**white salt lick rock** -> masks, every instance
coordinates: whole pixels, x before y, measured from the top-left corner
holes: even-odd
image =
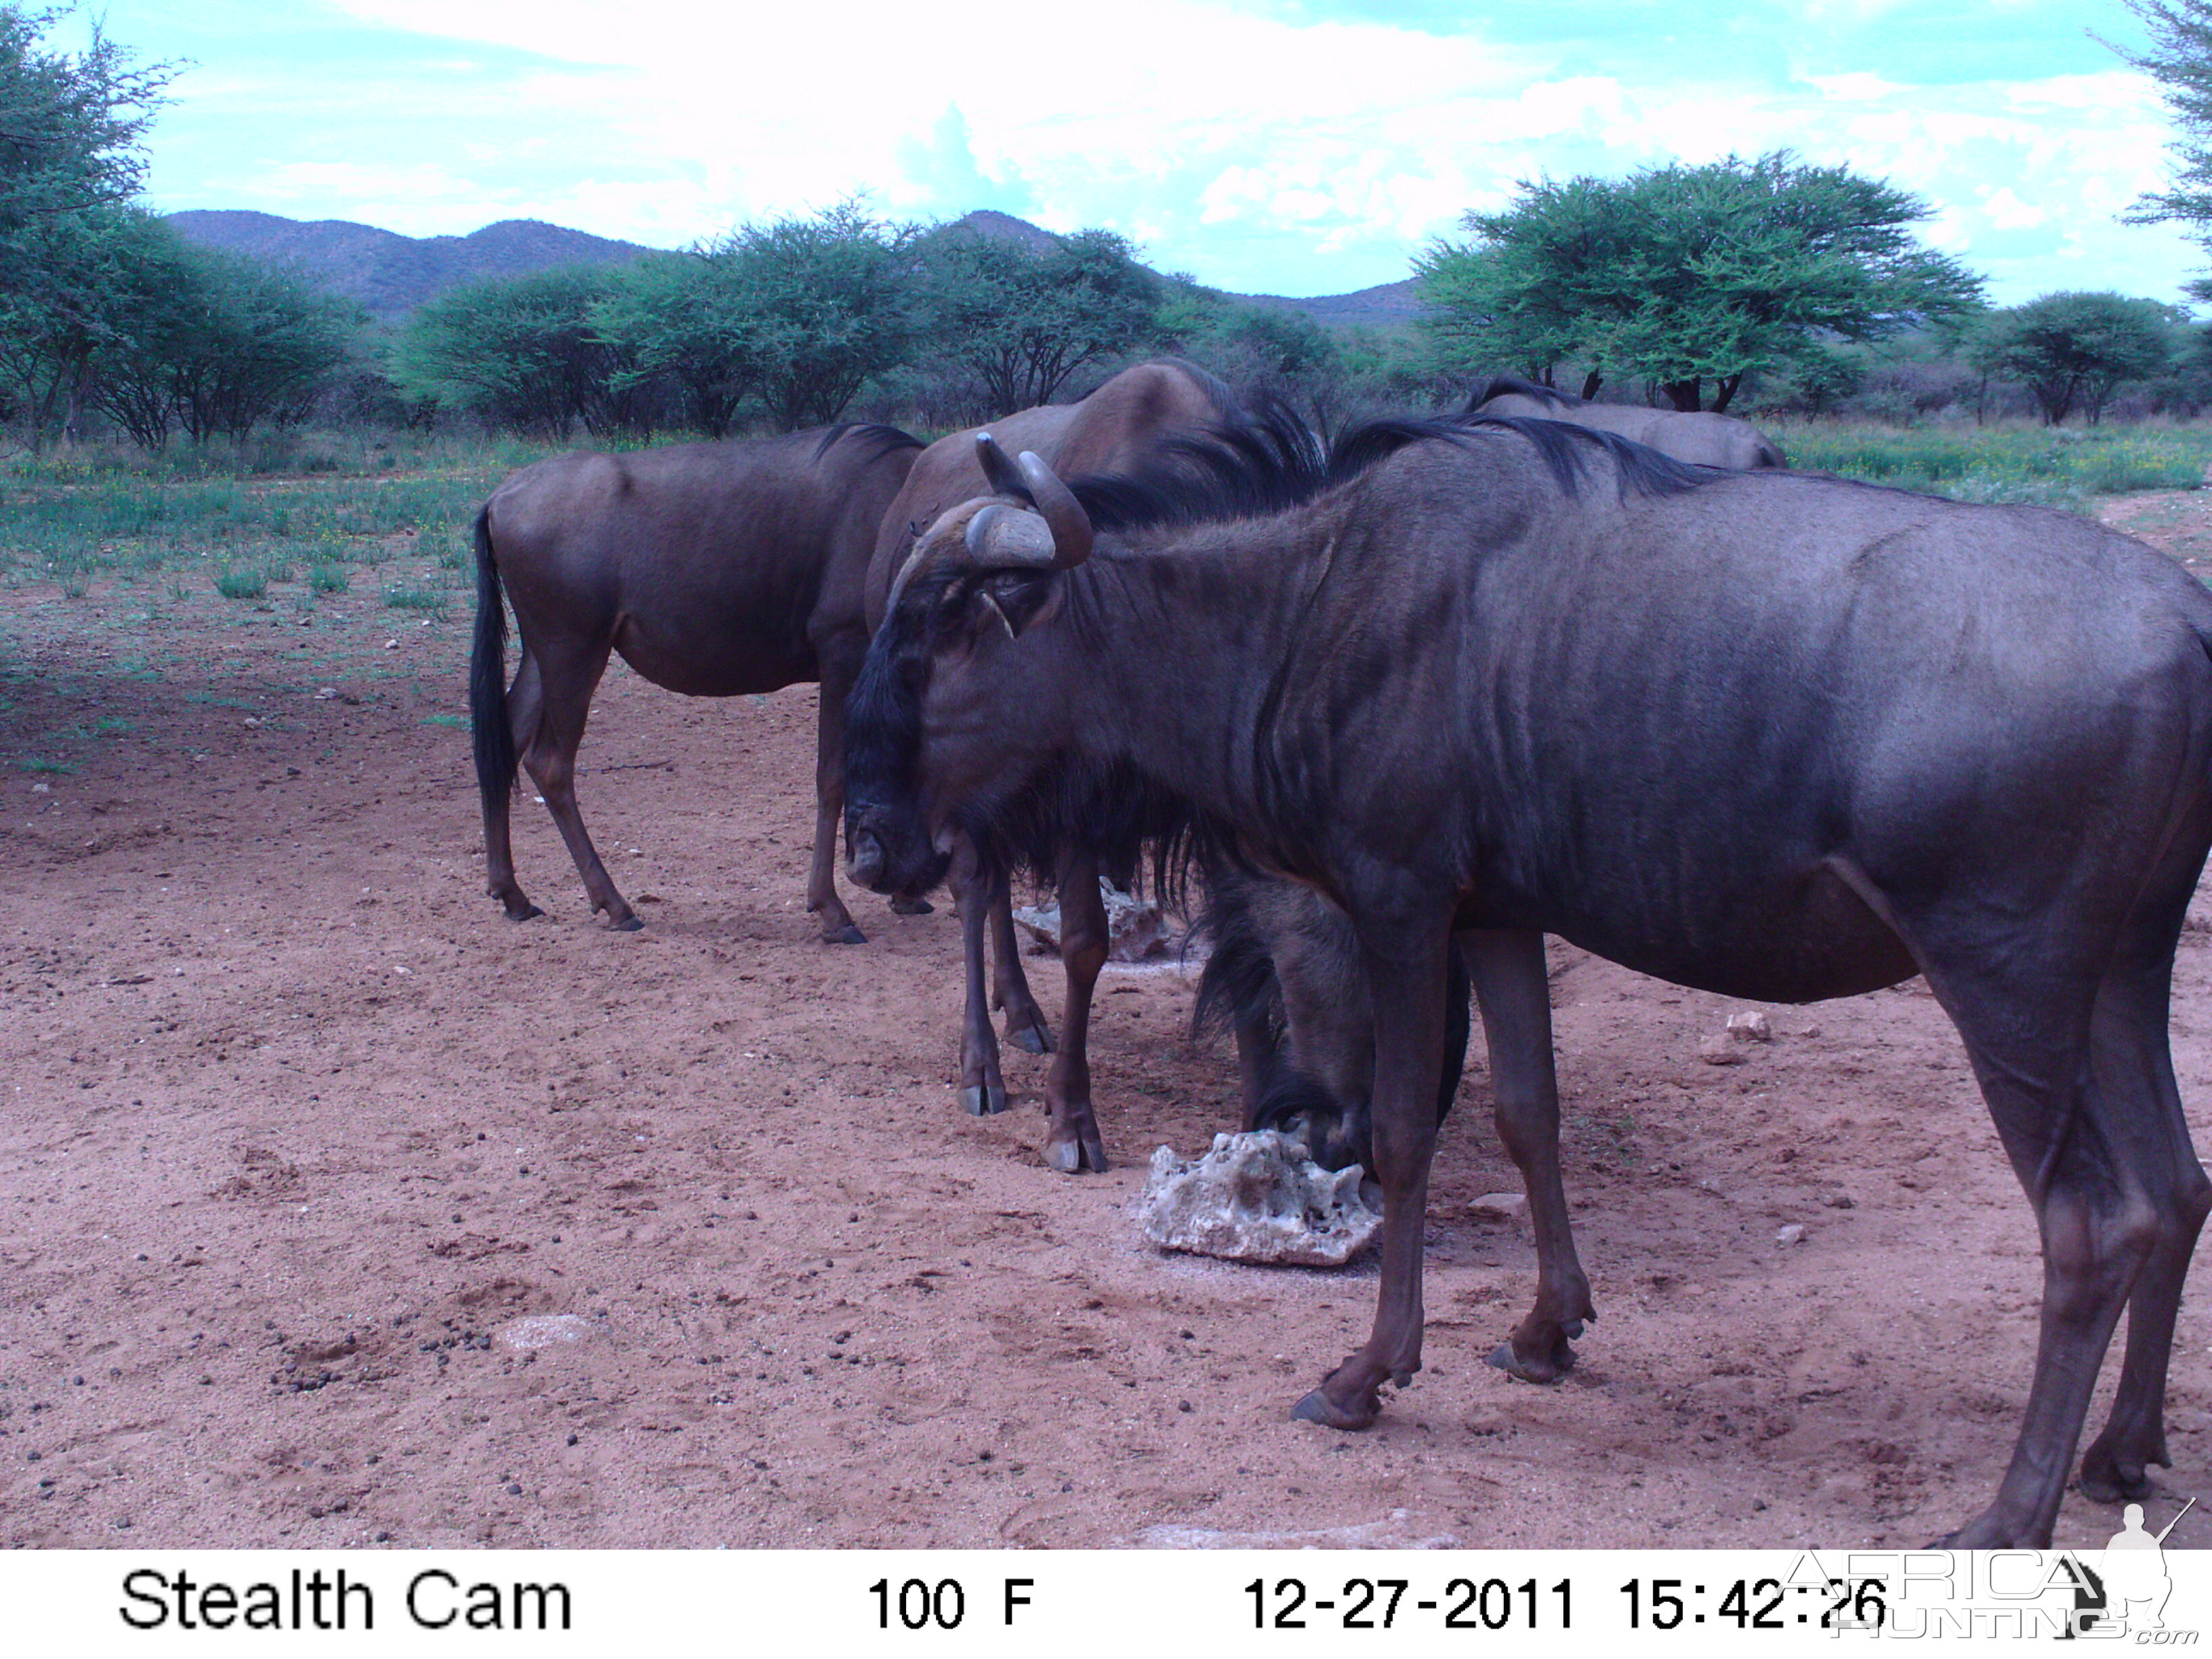
[[[1308,1158],[1304,1143],[1272,1130],[1215,1136],[1211,1151],[1187,1163],[1164,1145],[1155,1151],[1138,1215],[1146,1237],[1158,1248],[1236,1261],[1284,1265],[1340,1266],[1364,1249],[1379,1234],[1382,1218],[1359,1194],[1363,1171],[1356,1165],[1332,1174]]]

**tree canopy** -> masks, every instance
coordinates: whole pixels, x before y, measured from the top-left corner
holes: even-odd
[[[1079,370],[1129,352],[1149,335],[1162,297],[1160,282],[1138,263],[1128,240],[1109,231],[1092,229],[1055,239],[1051,246],[1036,250],[956,223],[933,234],[918,250],[922,274],[921,303],[936,350],[976,375],[985,391],[992,416],[1046,403]]]
[[[1931,212],[1917,197],[1841,167],[1806,166],[1780,150],[1754,159],[1650,168],[1619,180],[1523,181],[1505,211],[1464,216],[1468,241],[1436,243],[1416,263],[1440,348],[1473,366],[1504,362],[1547,383],[1563,362],[1586,364],[1585,397],[1608,377],[1633,377],[1655,384],[1678,410],[1700,409],[1710,381],[1716,410],[1727,408],[1748,374],[1788,368],[1834,338],[1864,341],[1978,307],[1981,283],[1953,258],[1919,244],[1910,228]]]
[[[2179,133],[2172,145],[2178,166],[2167,189],[2142,195],[2124,216],[2130,222],[2184,222],[2200,242],[2212,248],[2212,0],[2125,0],[2128,6],[2150,33],[2150,46],[2140,52],[2112,46],[2125,61],[2160,82]]]
[[[2094,425],[2118,385],[2154,379],[2172,366],[2189,335],[2186,316],[2174,307],[2109,292],[2059,292],[1989,315],[1969,346],[1969,358],[1986,372],[2026,383],[2033,393],[2046,424],[2060,424],[2078,404]]]

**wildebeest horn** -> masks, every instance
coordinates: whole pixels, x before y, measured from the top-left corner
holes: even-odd
[[[999,562],[1046,562],[1054,569],[1066,569],[1084,562],[1091,550],[1093,532],[1086,514],[1046,462],[1032,452],[1022,451],[1018,464],[1009,459],[992,434],[987,432],[976,435],[978,459],[993,494],[1025,498],[1035,504],[1052,534],[1050,558],[1039,560],[1030,550],[1030,538],[1007,522],[992,532],[981,513],[970,523],[967,541],[970,553],[980,559],[994,556],[985,552],[987,541],[1001,543]]]
[[[977,434],[976,443],[979,461],[992,494],[1024,498],[1029,495],[1029,486],[1022,473],[989,432]]]
[[[1054,547],[1051,568],[1063,571],[1082,563],[1092,550],[1093,530],[1087,515],[1073,494],[1039,456],[1025,450],[1019,457],[1019,466],[1030,496],[1051,532]]]

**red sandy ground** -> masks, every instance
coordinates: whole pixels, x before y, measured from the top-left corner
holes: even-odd
[[[1282,1543],[1578,1547],[1919,1545],[1978,1510],[1992,1492],[2024,1404],[2040,1282],[2034,1232],[1948,1022],[1920,987],[1771,1015],[1776,1039],[1726,1070],[1697,1058],[1734,1006],[1553,947],[1570,1188],[1601,1314],[1564,1386],[1527,1387],[1480,1364],[1532,1293],[1526,1228],[1471,1215],[1470,1200],[1518,1185],[1489,1125],[1479,1048],[1440,1154],[1430,1221],[1428,1368],[1364,1436],[1290,1423],[1287,1406],[1364,1334],[1373,1271],[1263,1270],[1156,1255],[1129,1217],[1153,1146],[1196,1151],[1236,1110],[1231,1058],[1185,1037],[1193,985],[1182,971],[1109,969],[1093,1052],[1113,1173],[1069,1180],[1040,1166],[1042,1060],[1009,1050],[1014,1113],[973,1121],[956,1109],[957,924],[855,901],[866,947],[824,948],[802,908],[812,690],[725,704],[680,700],[613,672],[585,750],[584,811],[648,930],[602,932],[545,816],[524,796],[515,822],[524,884],[551,915],[517,927],[485,897],[465,734],[425,720],[458,711],[465,623],[400,624],[362,597],[317,603],[313,623],[206,599],[143,623],[141,594],[0,600],[0,1541],[16,1546],[1064,1546]],[[2173,1365],[2172,1493],[2148,1505],[2154,1529],[2209,1482],[2212,1322],[2201,1277],[2183,1311]],[[2173,1036],[2200,1147],[2212,1142],[2212,934],[2192,931],[2182,951]],[[2058,1541],[2101,1546],[2117,1514],[2069,1494]],[[2195,497],[2142,507],[2166,540],[2204,522]],[[510,1346],[535,1315],[568,1315],[574,1342]],[[17,755],[66,756],[73,773],[18,772]],[[2169,1542],[2212,1543],[2202,1504]],[[1041,997],[1057,1007],[1057,969],[1032,961]]]

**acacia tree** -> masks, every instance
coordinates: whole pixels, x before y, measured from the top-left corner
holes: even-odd
[[[623,275],[604,267],[572,267],[457,289],[426,303],[413,315],[393,354],[396,375],[404,392],[467,410],[489,423],[561,440],[580,422],[591,434],[649,430],[653,422],[653,389],[628,374],[636,364],[623,343],[606,340],[594,323],[595,308],[613,295]]]
[[[2179,134],[2172,147],[2178,164],[2167,190],[2142,195],[2124,216],[2130,222],[2183,222],[2199,242],[2212,249],[2212,0],[2125,0],[2130,10],[2144,24],[2151,38],[2148,48],[2139,52],[2105,42],[2127,62],[2160,82]],[[2212,284],[2201,280],[2191,289],[2197,298],[2212,297]]]
[[[1126,354],[1151,335],[1162,296],[1159,280],[1137,261],[1128,240],[1103,228],[1079,231],[1039,249],[957,223],[933,234],[919,250],[928,329],[939,356],[970,372],[983,388],[993,416],[1048,403],[1078,371]]]
[[[94,25],[86,50],[76,55],[41,50],[40,39],[61,14],[0,4],[0,353],[26,440],[34,447],[55,429],[73,428],[92,355],[119,335],[113,306],[124,289],[118,272],[141,228],[127,207],[142,184],[146,162],[140,144],[173,70],[167,64],[137,66]]]
[[[742,228],[699,251],[714,290],[726,297],[720,313],[738,331],[737,350],[752,370],[751,388],[781,430],[835,422],[866,381],[902,362],[914,333],[913,307],[904,266],[913,229],[874,220],[858,201],[847,200],[810,217],[790,217]]]
[[[2061,424],[2078,403],[2090,424],[2098,423],[2106,403],[2122,383],[2151,380],[2166,371],[2176,358],[2178,337],[2185,336],[2186,316],[2172,307],[2109,292],[2059,292],[1990,315],[1969,346],[1970,361],[1988,374],[2025,382],[2036,398],[2046,425]]]
[[[1754,159],[1647,169],[1622,180],[1522,181],[1516,202],[1502,213],[1466,215],[1467,242],[1434,244],[1416,264],[1437,343],[1468,363],[1506,362],[1547,382],[1562,362],[1589,365],[1582,395],[1592,396],[1609,374],[1656,382],[1676,410],[1699,410],[1710,381],[1715,410],[1726,410],[1748,374],[1787,367],[1818,349],[1822,339],[1869,340],[1978,307],[1980,282],[1950,258],[1919,245],[1909,228],[1931,211],[1919,198],[1839,167],[1806,166],[1781,150]]]
[[[718,439],[726,435],[762,374],[761,317],[754,295],[736,269],[738,262],[695,252],[644,260],[590,307],[589,320],[597,335],[629,357],[629,366],[617,372],[616,380],[629,388],[658,382],[673,396],[684,426]]]

